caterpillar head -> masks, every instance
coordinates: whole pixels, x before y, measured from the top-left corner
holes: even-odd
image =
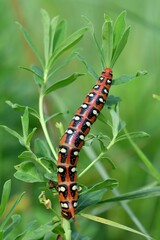
[[[112,73],[112,69],[108,68],[106,68],[102,71],[102,75],[105,77],[110,79],[110,77],[111,79],[113,74]]]

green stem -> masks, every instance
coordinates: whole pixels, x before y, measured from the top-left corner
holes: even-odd
[[[105,152],[101,152],[95,160],[91,162],[92,163],[88,165],[87,168],[86,168],[77,176],[80,177],[86,173],[99,159],[105,154]]]
[[[39,109],[40,121],[45,137],[50,148],[55,159],[57,159],[57,155],[55,150],[53,146],[50,138],[48,132],[46,124],[44,117],[43,106],[44,96],[42,92],[42,90],[39,97]],[[54,161],[55,163],[57,162],[55,161]]]
[[[144,163],[153,177],[159,182],[160,182],[160,175],[159,173],[154,167],[150,161],[147,157],[142,151],[136,144],[132,139],[128,133],[126,129],[124,129],[124,131],[130,143],[136,152],[137,154]]]

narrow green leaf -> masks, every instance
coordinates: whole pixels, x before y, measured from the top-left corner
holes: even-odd
[[[16,214],[12,216],[11,217],[11,221],[12,221],[7,227],[5,230],[4,236],[5,234],[5,239],[3,240],[8,239],[12,236],[9,236],[9,233],[11,235],[13,230],[15,229],[16,225],[20,223],[21,217],[20,215]]]
[[[75,58],[77,57],[78,53],[79,52],[74,52],[76,51],[72,52],[68,57],[66,57],[63,63],[58,65],[58,67],[53,69],[53,71],[49,74],[48,78],[49,78],[57,72],[63,68]]]
[[[14,109],[18,110],[23,111],[25,110],[26,106],[23,106],[16,103],[12,103],[11,101],[7,100],[6,103],[11,107]],[[36,110],[32,108],[28,107],[28,110],[30,114],[39,119],[39,116]]]
[[[128,40],[128,38],[130,31],[130,27],[128,27],[125,31],[120,41],[119,42],[119,43],[112,57],[111,63],[111,67],[112,69],[114,65],[119,56],[124,48]]]
[[[137,199],[148,198],[160,196],[160,187],[158,186],[159,187],[155,187],[151,186],[153,187],[149,187],[142,189],[138,190],[123,194],[120,195],[115,197],[104,200],[98,203],[99,204],[103,204],[108,202],[112,202],[123,201]]]
[[[107,225],[121,229],[127,231],[143,236],[147,238],[152,239],[151,237],[138,231],[124,225],[120,224],[116,222],[114,222],[110,220],[95,216],[88,214],[81,213],[80,215],[84,217],[93,221],[101,223]]]
[[[43,25],[44,39],[43,38],[44,42],[44,51],[45,63],[47,63],[49,58],[50,44],[50,18],[48,14],[48,12],[43,9],[41,9],[42,21]]]
[[[32,73],[39,78],[39,82],[42,83],[43,79],[43,74],[42,70],[35,65],[33,64],[31,68],[20,66],[18,67],[20,68],[28,71]],[[36,83],[38,86],[37,82]]]
[[[1,217],[4,212],[8,201],[11,189],[11,180],[9,180],[5,182],[3,188],[2,194],[1,197],[0,211],[0,215]]]
[[[36,65],[34,64],[31,65],[31,70],[33,71],[34,75],[34,80],[37,86],[38,85],[40,88],[42,86],[44,81],[44,76],[43,78],[44,75],[43,70]]]
[[[43,67],[43,61],[35,45],[31,39],[28,33],[24,27],[18,22],[16,22],[24,37],[27,42],[33,51],[38,60]]]
[[[29,161],[26,161],[20,164],[15,166],[16,171],[17,170],[15,174],[14,175],[16,178],[22,181],[30,183],[39,182],[45,182],[45,179],[44,179],[42,174],[39,172],[34,163],[33,163]]]
[[[137,131],[139,132],[131,132],[127,134],[129,134],[131,138],[140,138],[149,137],[149,134],[145,132],[141,131]],[[128,139],[126,134],[124,134],[122,135],[118,137],[117,136],[116,142],[121,141]]]
[[[79,54],[78,53],[77,57],[85,66],[88,72],[89,72],[92,77],[93,75],[93,79],[94,77],[97,81],[98,77],[98,76],[94,70],[88,63],[84,57]]]
[[[116,21],[115,23],[114,30],[113,49],[115,50],[117,47],[125,31],[126,27],[125,16],[126,18],[126,11],[122,11],[124,12],[121,12],[119,16],[118,16]]]
[[[116,111],[112,109],[110,109],[110,113],[112,120],[112,133],[114,138],[116,138],[118,134],[125,126],[125,122],[120,119],[118,109],[116,109]]]
[[[118,85],[123,84],[136,79],[137,78],[143,76],[147,74],[147,71],[143,70],[145,71],[138,71],[136,74],[132,75],[123,75],[118,78],[113,80],[113,84],[111,85]]]
[[[17,199],[11,208],[8,213],[3,220],[3,221],[0,225],[0,232],[3,228],[4,230],[5,225],[7,224],[11,217],[15,209],[24,195],[25,193],[24,191]]]
[[[26,107],[24,112],[23,116],[21,116],[22,127],[23,133],[23,137],[26,144],[27,137],[28,135],[29,123],[29,118],[28,107]]]
[[[87,193],[90,192],[94,192],[98,190],[105,189],[107,190],[105,191],[109,190],[113,190],[112,189],[118,186],[118,181],[115,179],[107,179],[94,185],[90,187],[84,192],[82,192],[82,195]]]
[[[50,58],[53,52],[53,48],[54,50],[57,46],[55,45],[57,44],[56,37],[56,33],[58,30],[59,25],[58,22],[59,20],[59,16],[55,16],[51,21],[50,26],[50,51],[49,56]]]
[[[66,114],[62,112],[58,112],[56,113],[55,113],[49,116],[45,117],[45,122],[47,122],[54,118],[55,118],[64,114]],[[65,112],[68,113],[68,111]]]
[[[30,132],[32,133],[29,133],[26,140],[26,144],[30,146],[30,142],[34,134],[37,129],[38,128],[32,128],[34,129]]]
[[[160,174],[156,168],[155,168],[151,162],[143,152],[137,145],[133,140],[128,133],[126,129],[124,129],[124,131],[130,143],[137,154],[141,160],[142,162],[143,160],[143,162],[147,168],[150,174],[159,182],[160,182]]]
[[[53,41],[52,45],[53,43],[52,49],[53,47],[52,52],[56,51],[54,50],[58,48],[58,47],[66,37],[67,22],[65,20],[61,20],[57,25],[56,30]]]
[[[78,73],[74,73],[68,77],[64,79],[59,81],[60,82],[57,82],[52,85],[45,91],[45,95],[46,95],[60,88],[64,87],[68,85],[74,81],[80,76],[82,76],[85,74]]]
[[[113,32],[112,21],[110,17],[109,16],[105,16],[105,21],[102,27],[102,50],[103,58],[105,59],[104,64],[105,62],[105,66],[102,67],[104,67],[108,66],[109,68],[110,64],[112,55],[113,47]]]
[[[44,239],[45,234],[49,233],[50,231],[51,233],[54,227],[54,225],[45,224],[40,226],[39,226],[34,229],[30,230],[28,230],[26,234],[23,236],[23,240],[29,240],[29,239],[31,240]]]
[[[100,56],[101,61],[103,68],[106,67],[105,64],[103,56],[101,47],[100,46],[96,37],[96,36],[93,24],[92,23],[86,16],[82,16],[85,20],[87,23],[88,28],[90,31],[92,36],[97,48],[98,52]],[[97,77],[96,78],[97,80]]]
[[[72,47],[80,41],[84,34],[87,30],[87,28],[85,27],[83,28],[82,28],[78,30],[65,39],[59,46],[56,50],[54,54],[51,57],[49,61],[49,65],[48,68],[51,67],[55,60],[64,52]]]
[[[20,144],[24,146],[24,144],[23,137],[22,137],[15,131],[11,129],[6,126],[2,125],[0,125],[0,127],[4,128],[5,130],[15,137],[19,140]]]

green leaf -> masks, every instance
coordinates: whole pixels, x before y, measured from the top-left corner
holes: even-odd
[[[17,224],[19,224],[20,220],[21,220],[21,216],[17,214],[16,214],[12,216],[11,217],[12,222],[9,224],[5,230],[4,236],[5,234],[5,239],[9,239],[11,236],[8,235],[10,234],[11,235],[13,230],[15,229]]]
[[[94,185],[90,187],[86,190],[83,192],[82,191],[82,195],[87,193],[90,192],[94,192],[99,190],[104,189],[107,191],[107,190],[111,190],[116,187],[117,187],[119,183],[118,182],[116,179],[107,179]]]
[[[72,47],[80,41],[87,29],[85,26],[84,28],[82,28],[78,30],[65,39],[59,46],[55,51],[55,52],[51,57],[49,61],[49,65],[48,68],[52,66],[55,60],[64,52]]]
[[[32,159],[33,160],[37,159],[36,155],[32,152],[29,151],[25,151],[21,153],[18,157],[18,158],[27,159]]]
[[[123,84],[136,79],[137,78],[143,76],[147,74],[147,71],[138,71],[136,74],[132,75],[123,75],[118,78],[113,80],[113,84],[111,85],[118,85]]]
[[[102,190],[98,190],[93,192],[89,192],[86,194],[84,194],[79,197],[77,210],[76,211],[77,213],[81,211],[85,208],[92,205],[97,203],[101,201],[103,196],[106,191],[106,189],[100,189]]]
[[[112,69],[114,65],[119,56],[124,48],[128,40],[128,38],[130,31],[130,27],[128,27],[125,31],[121,39],[120,40],[118,45],[116,49],[115,50],[114,54],[112,56],[111,63],[111,67]]]
[[[30,142],[34,134],[37,129],[38,128],[33,128],[31,132],[31,133],[28,134],[26,141],[26,145],[29,146],[30,146]]]
[[[58,71],[62,69],[63,68],[76,57],[77,57],[78,53],[79,52],[73,52],[67,57],[66,57],[63,63],[58,65],[58,67],[53,69],[53,71],[49,74],[48,78],[49,78],[53,75]]]
[[[109,96],[105,104],[105,106],[108,106],[106,107],[111,108],[112,106],[116,106],[121,100],[121,98],[116,96],[110,95]]]
[[[21,111],[24,111],[26,107],[27,106],[20,105],[16,103],[12,103],[12,102],[7,100],[6,103],[11,107],[14,109]],[[36,110],[32,108],[28,107],[28,110],[30,114],[39,119],[39,116]]]
[[[33,51],[38,60],[43,67],[43,61],[35,45],[31,39],[28,33],[24,27],[18,22],[16,22],[24,37],[27,42]]]
[[[46,95],[60,88],[64,87],[68,85],[74,81],[80,76],[82,76],[85,74],[77,73],[73,73],[73,74],[66,78],[57,82],[52,85],[45,91],[45,95]]]
[[[148,158],[143,152],[137,145],[133,140],[128,133],[126,129],[124,129],[124,131],[130,143],[137,154],[141,160],[146,166],[148,170],[149,173],[159,182],[160,182],[160,174],[157,169],[156,169]]]
[[[37,86],[38,85],[40,88],[43,84],[44,80],[43,74],[44,76],[43,70],[34,64],[32,64],[31,67],[31,69],[34,74],[34,80]]]
[[[17,171],[14,175],[16,178],[22,181],[30,183],[39,182],[43,182],[45,181],[42,175],[38,170],[35,165],[35,164],[29,161],[26,161],[20,164],[15,166],[15,168]]]
[[[117,108],[116,107],[116,111],[115,111],[112,109],[110,109],[110,113],[112,120],[112,133],[114,138],[116,138],[119,132],[125,127],[125,123],[124,121],[120,119],[119,114],[119,112]]]
[[[28,107],[26,107],[24,112],[23,116],[21,116],[22,127],[23,133],[24,142],[26,143],[27,138],[28,134],[29,124],[29,118]]]
[[[114,33],[113,46],[114,51],[117,47],[125,31],[126,27],[125,16],[126,18],[126,11],[122,11],[124,12],[121,12],[119,16],[117,18],[114,28]]]
[[[42,21],[43,25],[44,37],[44,51],[45,63],[47,63],[49,58],[50,46],[50,18],[48,14],[48,12],[43,9],[41,9]]]
[[[20,66],[18,67],[20,68],[28,71],[34,74],[37,78],[35,78],[39,80],[37,81],[35,81],[37,85],[41,85],[43,81],[43,71],[37,66],[33,64],[31,67],[31,68]]]
[[[45,118],[45,122],[47,122],[54,118],[55,118],[64,114],[63,112],[58,112],[56,113],[55,113],[50,116],[46,116]],[[65,112],[68,113],[68,111]]]
[[[54,52],[57,47],[58,49],[59,44],[61,44],[61,42],[65,39],[66,35],[67,23],[65,20],[61,20],[57,25],[55,35],[54,34],[53,48],[52,52]]]
[[[138,231],[124,225],[120,224],[116,222],[114,222],[110,220],[95,216],[87,214],[81,213],[80,215],[90,220],[101,223],[107,225],[121,229],[122,229],[126,231],[132,232],[133,233],[138,234],[147,238],[152,239],[151,237]]]
[[[110,17],[109,16],[105,16],[105,21],[102,27],[102,50],[103,58],[106,60],[104,61],[105,65],[102,67],[110,66],[111,59],[112,55],[113,47],[113,32],[112,21]]]
[[[129,134],[131,138],[140,138],[149,137],[149,134],[145,132],[141,131],[137,131],[139,132],[131,132],[127,134]],[[116,142],[121,141],[128,139],[127,135],[125,134],[122,135],[118,137],[117,136]]]
[[[85,66],[88,72],[89,72],[92,77],[93,75],[93,79],[94,77],[97,81],[98,77],[98,76],[94,70],[88,63],[84,57],[79,54],[78,53],[77,57]]]
[[[38,155],[40,157],[46,157],[51,158],[51,154],[50,149],[48,146],[48,144],[44,140],[37,138],[36,140],[35,138],[34,145],[34,150],[37,156]]]
[[[25,193],[24,191],[17,199],[11,208],[8,213],[3,220],[3,221],[0,225],[0,231],[2,231],[3,230],[5,226],[8,222],[10,219],[12,215],[15,210],[15,209],[19,203]]]
[[[56,35],[57,31],[60,31],[58,30],[59,26],[58,22],[59,20],[59,16],[56,16],[51,20],[50,25],[50,48],[49,57],[52,55],[54,47],[55,48],[56,48],[57,42]]]
[[[2,194],[1,197],[0,211],[0,215],[1,217],[4,212],[8,201],[11,189],[11,180],[9,180],[5,182],[3,188]]]
[[[22,146],[25,146],[23,139],[23,137],[22,137],[15,131],[11,129],[4,125],[0,125],[0,127],[2,127],[3,128],[13,136],[17,138]]]
[[[53,225],[45,224],[37,227],[37,223],[34,227],[34,229],[32,225],[32,229],[28,229],[27,233],[23,236],[23,240],[29,240],[29,239],[31,240],[44,239],[43,237],[46,236],[44,235],[50,232],[52,232],[52,230],[54,227]]]
[[[130,192],[123,194],[120,195],[115,197],[104,200],[100,202],[99,203],[99,204],[103,204],[108,202],[112,202],[123,201],[137,199],[148,198],[160,196],[160,188],[159,186],[155,187],[151,186],[152,187],[146,187],[143,189],[138,190]]]

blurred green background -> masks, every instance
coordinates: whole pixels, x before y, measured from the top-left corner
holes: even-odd
[[[160,152],[159,148],[160,144],[160,129],[159,125],[160,121],[160,103],[151,97],[153,93],[160,94],[159,68],[160,56],[160,26],[159,22],[160,4],[159,0],[149,1],[151,0],[133,0],[135,1],[115,0],[47,0],[18,0],[0,0],[0,120],[0,124],[7,125],[12,128],[21,131],[20,118],[21,113],[11,110],[9,106],[5,104],[6,100],[37,108],[38,93],[31,74],[18,68],[18,66],[29,66],[36,61],[35,57],[20,33],[15,22],[18,21],[27,29],[39,49],[42,53],[42,28],[40,10],[42,8],[46,9],[51,16],[60,15],[61,19],[66,19],[68,23],[68,34],[86,25],[81,15],[87,16],[92,22],[95,27],[97,37],[100,41],[101,28],[104,18],[104,12],[115,20],[121,11],[127,10],[127,24],[131,26],[131,32],[128,43],[125,49],[113,69],[115,78],[123,74],[133,74],[140,70],[147,70],[149,74],[142,78],[124,85],[113,87],[111,93],[120,97],[122,100],[120,104],[120,116],[126,122],[128,131],[137,131],[142,130],[148,133],[151,137],[141,140],[136,141],[157,169],[160,169]],[[52,216],[39,204],[37,196],[40,192],[39,185],[32,185],[20,182],[13,177],[14,171],[14,165],[18,164],[20,160],[16,158],[22,150],[17,141],[0,128],[0,190],[7,179],[12,179],[12,195],[11,202],[21,191],[26,191],[26,195],[23,200],[18,209],[23,215],[23,223],[21,227],[30,219],[38,219],[40,223],[46,221]],[[118,144],[109,152],[109,156],[114,162],[116,166],[116,170],[108,169],[111,176],[117,179],[120,183],[118,190],[122,193],[135,190],[153,182],[153,178],[148,173],[145,167],[141,162],[132,148],[126,140],[125,142]],[[49,103],[50,112],[63,111],[70,110],[69,114],[62,119],[57,119],[63,121],[65,127],[83,100],[95,81],[87,74],[66,88],[58,90],[56,94],[48,99]],[[149,199],[136,200],[128,204],[150,235],[160,240],[160,231],[159,227],[160,217],[160,202],[159,198],[153,198]],[[86,222],[81,222],[81,231],[94,239],[109,239],[113,240],[118,239],[144,239],[139,236],[99,224],[91,222],[87,223],[92,227],[86,230]],[[93,67],[98,74],[101,70],[100,61],[97,55],[97,51],[90,34],[88,32],[80,43],[81,53]],[[122,207],[118,204],[108,212],[107,218],[125,225],[136,228]],[[60,73],[58,77],[66,76],[76,71],[87,73],[81,61],[75,60],[64,69],[65,72]],[[105,127],[97,122],[97,126],[93,126],[93,133],[103,132],[108,135],[108,129],[101,129]],[[84,177],[83,182],[90,184],[98,179],[92,179],[95,170],[93,167],[93,172],[88,174]],[[31,127],[38,126],[34,118],[31,118]],[[57,130],[55,129],[54,139],[58,147],[58,141]],[[96,178],[101,178],[98,174]]]

